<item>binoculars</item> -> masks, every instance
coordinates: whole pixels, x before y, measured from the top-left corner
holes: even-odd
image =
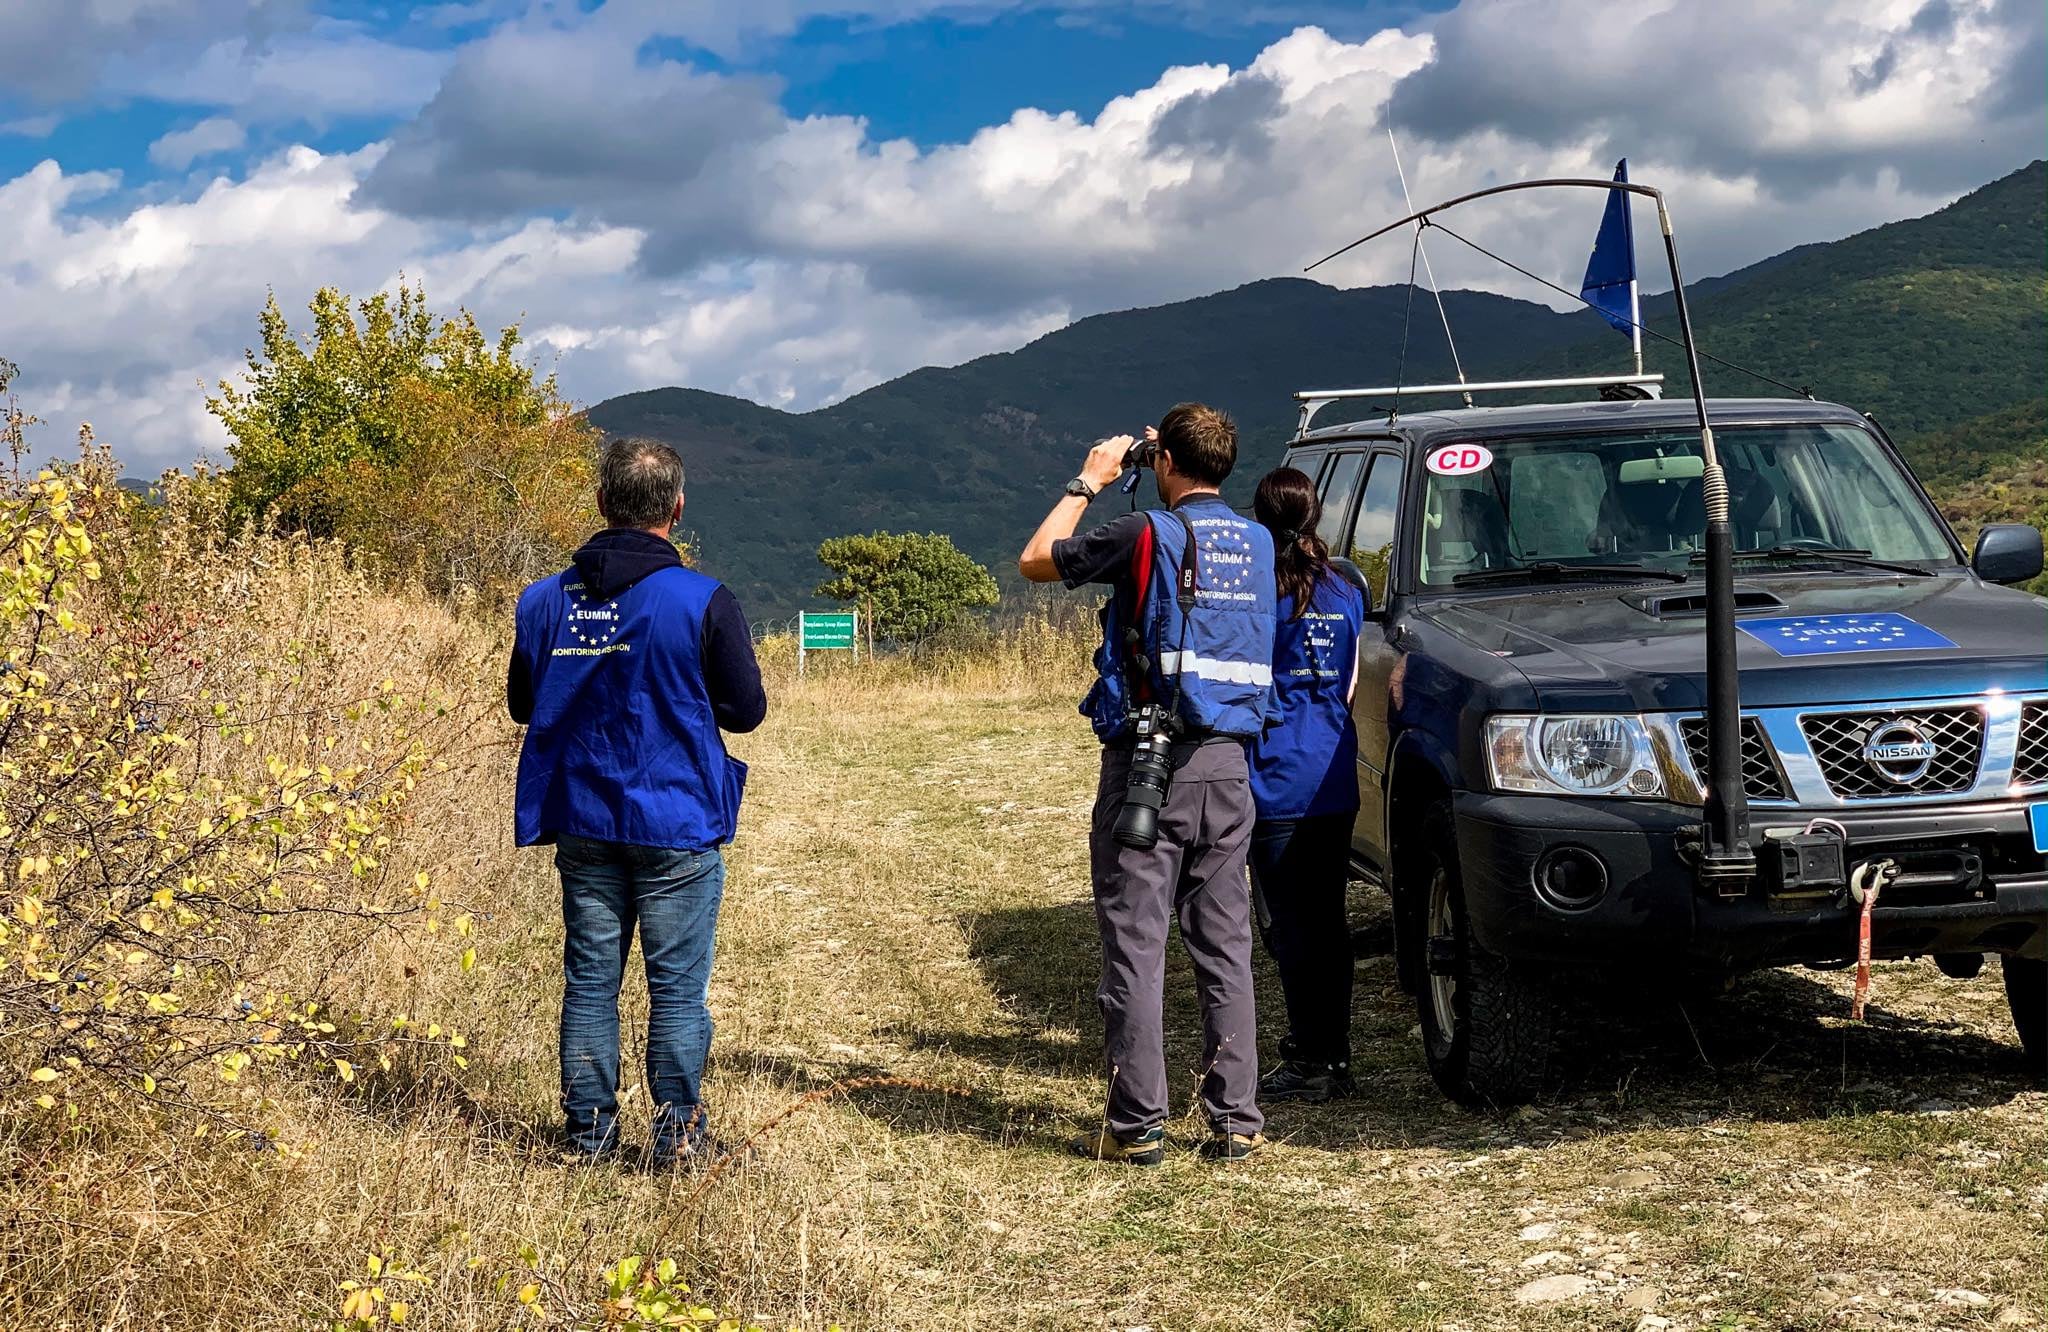
[[[1127,449],[1123,459],[1124,476],[1120,484],[1121,493],[1128,494],[1135,490],[1139,482],[1141,471],[1154,465],[1160,448],[1157,440],[1140,437]]]

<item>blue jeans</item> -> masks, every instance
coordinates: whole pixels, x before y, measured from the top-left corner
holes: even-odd
[[[561,1100],[573,1149],[597,1154],[616,1147],[620,1045],[618,998],[637,922],[648,984],[650,1006],[645,1075],[654,1110],[652,1150],[659,1161],[704,1137],[706,1126],[700,1088],[713,1027],[707,1000],[716,924],[724,883],[724,865],[720,851],[687,852],[562,836],[554,857],[563,888],[565,986],[560,1028]]]

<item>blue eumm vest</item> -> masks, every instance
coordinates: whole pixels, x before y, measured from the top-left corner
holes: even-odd
[[[1175,594],[1186,537],[1180,518],[1172,511],[1151,511],[1134,557],[1134,572],[1143,592],[1134,606],[1113,595],[1103,610],[1103,640],[1094,657],[1099,679],[1080,707],[1105,742],[1123,738],[1128,730],[1129,688],[1146,691],[1151,701],[1166,703],[1180,689],[1179,714],[1196,731],[1250,738],[1260,731],[1272,683],[1271,659],[1275,622],[1275,592],[1271,536],[1264,527],[1231,511],[1220,499],[1197,499],[1180,507],[1198,543],[1198,576],[1195,609],[1184,619]],[[1125,643],[1125,624],[1135,622],[1150,670],[1140,679]]]
[[[712,711],[701,658],[705,612],[718,583],[705,575],[678,567],[658,570],[602,602],[589,598],[575,568],[527,587],[517,609],[518,643],[531,673],[535,705],[517,768],[516,836],[520,845],[554,841],[560,834],[665,849],[703,851],[732,840],[747,768],[728,755]]]
[[[1266,726],[1250,749],[1251,786],[1256,810],[1260,820],[1284,820],[1358,811],[1360,800],[1357,767],[1357,736],[1349,700],[1364,621],[1364,593],[1333,571],[1327,569],[1311,590],[1308,605],[1298,617],[1291,598],[1280,601],[1274,651],[1274,690]]]

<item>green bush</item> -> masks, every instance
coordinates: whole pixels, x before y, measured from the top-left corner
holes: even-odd
[[[955,625],[971,611],[996,605],[1000,591],[989,571],[959,550],[947,535],[875,533],[832,538],[819,546],[818,560],[837,574],[815,589],[818,595],[853,604],[867,621],[872,634],[918,647]]]

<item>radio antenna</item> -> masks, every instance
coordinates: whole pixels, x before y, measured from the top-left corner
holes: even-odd
[[[1455,343],[1444,302],[1423,241],[1424,224],[1417,220],[1415,242],[1443,325],[1457,378],[1461,385],[1467,381]],[[1404,196],[1404,204],[1411,213],[1415,211],[1392,126],[1391,105],[1390,99],[1386,127],[1399,182]],[[1469,392],[1463,395],[1466,407],[1475,406],[1472,396]]]

